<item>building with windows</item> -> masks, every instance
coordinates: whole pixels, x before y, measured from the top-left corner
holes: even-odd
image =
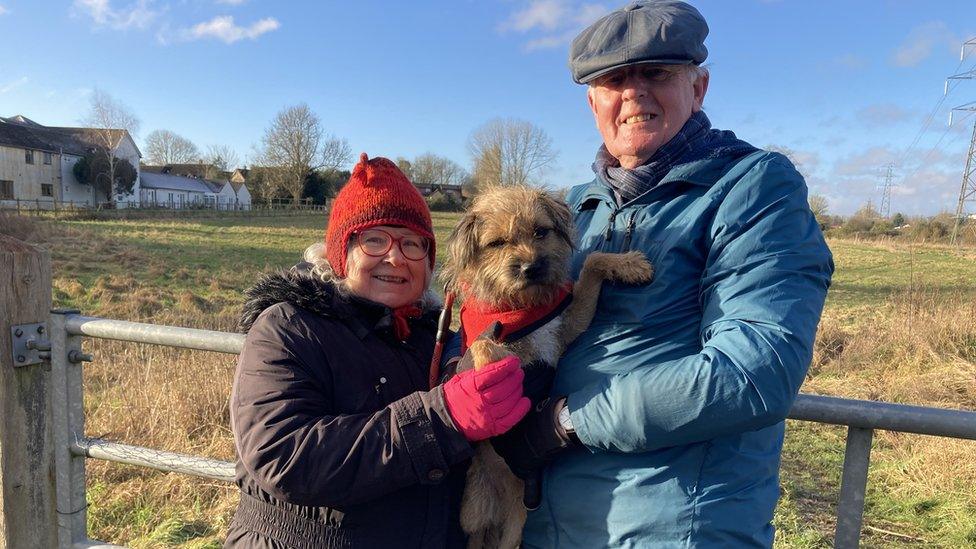
[[[154,171],[142,171],[139,201],[142,207],[178,209],[194,208],[198,209],[237,210],[249,210],[251,206],[250,194],[243,184],[236,185],[228,181],[215,181],[167,173],[158,173]]]
[[[127,130],[44,126],[20,115],[8,118],[0,117],[0,207],[8,207],[21,203],[28,207],[49,208],[56,202],[91,207],[107,205],[118,207],[132,205],[139,195],[139,161],[141,153]],[[74,164],[87,154],[95,150],[102,143],[108,143],[115,157],[125,159],[135,168],[137,175],[132,194],[126,195],[104,195],[91,186],[79,183],[73,173]]]

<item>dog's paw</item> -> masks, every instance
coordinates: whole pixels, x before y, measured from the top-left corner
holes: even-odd
[[[501,344],[489,339],[479,339],[473,342],[468,352],[470,353],[473,360],[473,366],[475,370],[479,370],[486,365],[490,363],[495,362],[513,354]]]
[[[638,284],[650,282],[653,275],[653,267],[643,253],[638,251],[632,251],[625,253],[614,253],[596,252],[589,255],[584,264],[584,269],[593,269],[605,279],[626,284]]]

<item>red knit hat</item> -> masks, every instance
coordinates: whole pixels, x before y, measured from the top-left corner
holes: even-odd
[[[366,153],[362,153],[359,162],[354,168],[349,180],[333,201],[325,236],[327,258],[335,274],[341,278],[346,277],[347,244],[352,233],[367,228],[382,225],[400,226],[407,228],[428,239],[430,243],[428,257],[432,269],[435,261],[435,245],[429,208],[418,190],[391,160],[380,157],[368,159]]]

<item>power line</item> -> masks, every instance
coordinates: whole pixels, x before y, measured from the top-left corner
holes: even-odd
[[[953,82],[951,86],[949,81],[951,77],[946,79],[943,96],[938,100],[923,122],[922,126],[916,134],[908,148],[906,149],[898,163],[901,167],[907,159],[929,127],[951,92],[957,87],[960,82],[959,80]],[[959,62],[956,67],[952,72],[957,73],[964,63],[965,53],[965,49],[967,42],[963,47]],[[972,71],[976,69],[976,64],[968,70]],[[975,38],[974,40],[970,42],[976,42]]]

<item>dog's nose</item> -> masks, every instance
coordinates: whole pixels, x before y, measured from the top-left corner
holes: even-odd
[[[534,280],[540,278],[544,273],[545,266],[543,261],[533,261],[535,262],[521,264],[520,269],[520,275],[529,280]]]

